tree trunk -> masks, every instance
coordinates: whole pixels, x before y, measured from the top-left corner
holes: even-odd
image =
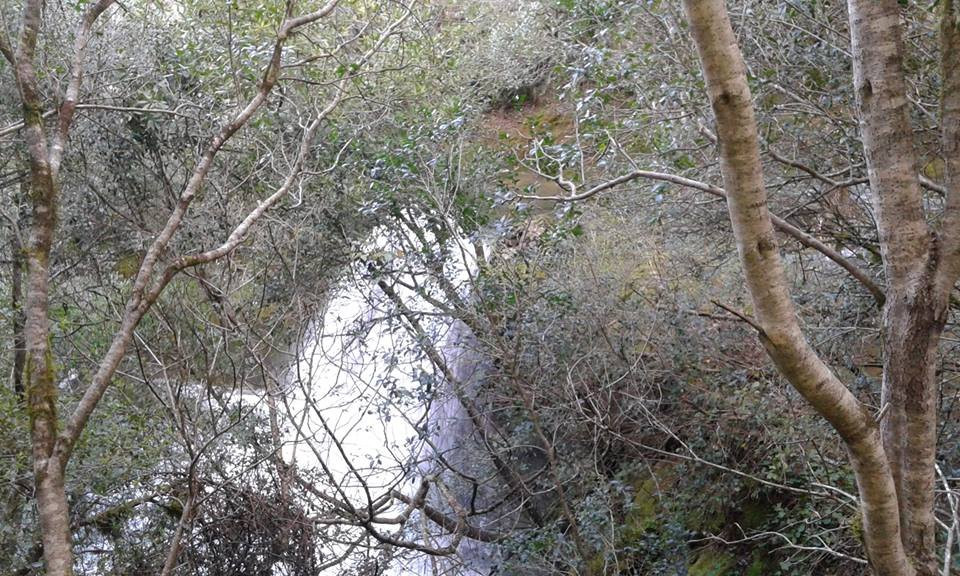
[[[58,460],[50,459],[42,471],[38,465],[34,465],[37,505],[39,513],[43,545],[43,553],[47,576],[73,576],[73,566],[72,537],[68,504],[65,491],[64,474]]]
[[[889,460],[898,496],[902,538],[905,549],[919,575],[930,576],[936,573],[934,518],[934,473],[937,415],[935,365],[939,336],[945,322],[946,308],[934,291],[936,261],[931,250],[930,231],[924,214],[904,77],[899,4],[896,0],[852,0],[848,2],[854,70],[854,87],[860,114],[861,132],[888,287],[883,320],[884,366],[881,401],[885,415],[881,425],[884,448]]]
[[[893,465],[898,493],[902,537],[906,551],[919,575],[932,576],[937,573],[934,515],[935,478],[934,473],[937,439],[937,404],[936,359],[940,334],[944,325],[945,308],[930,301],[929,290],[923,289],[920,294],[891,296],[884,317],[884,368],[882,402],[887,407],[882,426],[884,446]]]
[[[27,276],[24,335],[26,362],[24,380],[31,431],[36,496],[42,534],[47,576],[73,576],[73,561],[69,512],[64,485],[64,464],[55,453],[58,432],[57,391],[49,331],[49,259],[56,222],[57,185],[49,162],[39,107],[24,104],[25,138],[30,156],[30,194],[33,218],[27,254]]]
[[[183,546],[184,535],[192,521],[195,505],[195,480],[191,478],[188,485],[188,495],[184,503],[180,518],[172,538],[164,564],[159,576],[171,576],[176,570],[179,564],[179,559]]]
[[[44,556],[47,576],[72,576],[73,562],[69,512],[65,491],[64,468],[54,451],[57,438],[57,391],[51,351],[49,347],[48,296],[48,260],[55,217],[53,209],[54,186],[41,165],[33,168],[34,226],[27,259],[28,277],[24,335],[26,355],[25,385],[31,429],[35,488],[43,542]],[[43,187],[37,184],[46,182],[47,186]]]

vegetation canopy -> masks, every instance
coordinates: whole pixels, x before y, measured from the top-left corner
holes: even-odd
[[[5,575],[272,575],[803,575],[950,576],[960,574],[960,379],[957,281],[960,277],[960,7],[955,0],[473,0],[227,0],[0,0],[0,565]]]

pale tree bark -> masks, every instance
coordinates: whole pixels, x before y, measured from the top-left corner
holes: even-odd
[[[937,431],[937,387],[935,369],[940,334],[947,320],[949,291],[937,290],[938,251],[925,217],[905,84],[900,8],[897,0],[852,0],[848,1],[855,90],[860,116],[860,127],[888,287],[883,319],[884,367],[881,400],[885,415],[881,425],[884,447],[890,462],[898,496],[902,538],[907,553],[918,574],[931,576],[937,573],[934,508]],[[945,149],[948,164],[955,169],[956,161]],[[946,104],[956,97],[945,90]],[[948,209],[947,220],[954,218]]]
[[[945,307],[949,307],[950,297],[960,274],[960,12],[960,4],[955,0],[941,0],[941,62],[942,84],[941,109],[941,139],[944,164],[944,182],[946,190],[946,204],[939,237],[938,263],[934,281],[934,300]],[[944,557],[944,573],[949,573],[949,563],[952,557],[953,537],[948,535]],[[953,505],[952,495],[948,494],[948,498]]]
[[[761,332],[761,340],[780,372],[837,431],[847,448],[860,493],[865,544],[872,569],[880,576],[903,576],[914,574],[901,541],[897,494],[878,428],[872,415],[838,379],[813,350],[802,333],[787,285],[766,198],[756,123],[744,64],[723,0],[684,0],[684,5],[698,51],[716,121],[722,171],[731,221],[740,259]]]
[[[191,477],[188,481],[188,494],[185,501],[182,505],[181,515],[174,533],[161,571],[159,576],[170,576],[174,574],[179,564],[179,557],[183,547],[185,533],[193,519],[196,508],[196,503],[197,483],[195,478]],[[193,467],[191,465],[191,476]]]

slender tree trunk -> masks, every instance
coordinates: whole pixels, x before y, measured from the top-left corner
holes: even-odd
[[[865,544],[871,567],[878,576],[911,576],[913,572],[901,542],[898,501],[892,474],[883,448],[879,429],[872,415],[828,368],[810,346],[800,328],[786,282],[767,202],[760,157],[759,140],[745,67],[723,0],[684,0],[684,6],[698,51],[716,121],[722,171],[732,226],[747,285],[756,313],[761,340],[780,372],[835,429],[846,445],[860,494]]]
[[[38,466],[34,467],[34,473],[39,476],[35,482],[43,545],[43,553],[47,576],[70,576],[74,575],[73,566],[72,537],[70,526],[69,510],[65,490],[64,473],[58,461],[50,460],[43,471],[37,472]]]
[[[944,164],[944,181],[947,192],[946,203],[939,236],[938,257],[939,258],[933,294],[936,301],[947,307],[955,285],[960,274],[960,14],[957,0],[941,0],[941,64],[942,78],[941,107],[941,139]],[[929,385],[935,390],[936,382]]]
[[[885,416],[881,425],[883,442],[891,467],[898,497],[902,541],[917,574],[931,576],[936,573],[934,507],[934,473],[937,415],[935,368],[939,336],[946,319],[946,307],[934,290],[936,255],[931,249],[931,234],[924,214],[905,85],[899,4],[896,0],[852,0],[848,2],[854,70],[854,87],[860,113],[861,131],[888,287],[883,319],[884,369],[881,399]]]
[[[49,576],[73,576],[73,560],[69,512],[64,479],[66,465],[89,418],[105,392],[132,339],[135,328],[172,278],[183,269],[222,258],[236,248],[259,217],[282,197],[301,175],[303,163],[320,122],[340,103],[351,76],[345,76],[339,85],[336,98],[317,116],[304,139],[296,164],[283,186],[249,212],[224,243],[214,249],[179,259],[178,263],[157,271],[158,261],[181,224],[223,145],[248,122],[266,101],[279,76],[284,43],[296,31],[331,14],[339,1],[331,0],[316,10],[293,18],[293,2],[287,2],[286,18],[278,31],[270,59],[256,94],[214,137],[199,160],[175,208],[142,261],[121,325],[90,384],[61,432],[57,414],[57,391],[49,330],[49,260],[56,224],[59,187],[58,172],[80,95],[85,54],[96,21],[117,0],[98,0],[87,5],[75,36],[69,81],[59,104],[57,126],[48,142],[44,131],[43,102],[34,63],[38,38],[43,25],[44,0],[25,0],[16,52],[8,42],[2,42],[3,56],[12,63],[23,109],[23,133],[30,164],[32,218],[29,246],[26,252],[27,273],[24,332],[25,363],[24,382],[31,428],[36,496],[43,540],[46,572]],[[411,15],[408,10],[357,63],[359,67],[392,36],[392,29]]]
[[[884,317],[884,370],[882,399],[888,413],[883,422],[883,441],[889,458],[897,463],[895,481],[897,485],[902,537],[905,548],[918,574],[932,576],[937,573],[934,512],[935,482],[934,469],[937,441],[937,404],[936,359],[940,334],[944,325],[945,308],[930,301],[929,290],[925,289],[906,298],[899,294],[890,299]]]
[[[31,429],[35,488],[42,535],[46,574],[50,576],[71,576],[73,572],[73,561],[69,511],[66,498],[64,478],[64,464],[54,450],[58,431],[56,382],[49,340],[48,301],[49,257],[55,223],[55,186],[45,162],[32,161],[33,224],[30,246],[27,252],[27,288],[24,335],[26,354],[25,386]]]
[[[27,275],[24,311],[24,337],[25,359],[24,383],[31,431],[34,479],[47,576],[73,576],[73,560],[69,511],[65,490],[64,473],[65,464],[55,452],[58,432],[57,393],[49,330],[49,260],[56,225],[57,189],[56,161],[51,161],[50,147],[44,133],[43,113],[34,60],[38,34],[42,26],[43,4],[40,0],[25,0],[19,42],[16,54],[14,71],[21,97],[24,122],[23,134],[30,165],[30,204],[32,208],[32,219],[26,255]]]
[[[179,521],[172,537],[170,546],[161,571],[159,576],[171,576],[176,570],[179,564],[179,558],[183,548],[184,534],[192,521],[195,507],[195,481],[191,477],[188,487],[188,495],[183,507]]]

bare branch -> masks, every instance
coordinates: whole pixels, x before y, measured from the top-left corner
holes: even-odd
[[[637,170],[597,185],[582,193],[577,193],[575,184],[568,182],[572,189],[571,196],[553,196],[515,195],[520,199],[564,202],[572,202],[584,200],[601,192],[640,178],[667,182],[702,191],[716,197],[726,199],[726,193],[724,189],[713,185],[672,174],[642,170]],[[867,274],[838,252],[815,237],[801,230],[778,216],[771,214],[771,220],[776,228],[806,246],[818,251],[844,269],[867,289],[881,308],[885,299],[884,290],[872,280]]]
[[[761,337],[766,337],[763,328],[752,318],[746,314],[716,300],[710,300],[714,305],[722,309],[753,328]]]
[[[825,553],[858,564],[867,565],[868,563],[866,559],[861,558],[849,555],[824,545],[820,546],[813,546],[795,543],[792,539],[782,532],[772,531],[765,531],[759,532],[749,535],[745,533],[740,525],[736,524],[742,535],[741,539],[729,540],[715,535],[711,535],[701,539],[696,539],[691,542],[697,542],[706,540],[720,542],[726,545],[734,545],[756,540],[770,538],[776,538],[782,540],[785,544],[787,548],[805,551]]]
[[[869,184],[870,181],[868,177],[851,178],[845,181],[838,181],[828,176],[824,175],[807,165],[795,160],[786,158],[777,153],[772,149],[768,148],[767,152],[772,158],[778,162],[795,168],[810,175],[814,178],[831,186],[831,190],[845,187],[849,187],[862,184]],[[946,194],[946,187],[931,180],[921,174],[918,174],[918,180],[921,186],[927,189],[942,195]]]
[[[0,130],[0,137],[1,137],[17,132],[25,126],[25,120],[21,120],[4,128]],[[48,110],[41,114],[41,119],[46,119],[55,114],[57,112],[54,110]]]
[[[960,535],[960,497],[957,493],[950,485],[939,464],[936,464],[935,470],[942,483],[947,499],[951,517],[951,524],[945,527],[947,534],[944,550],[942,576],[951,576],[952,558],[956,535]]]
[[[391,494],[396,499],[418,509],[429,519],[437,525],[452,533],[462,531],[465,537],[473,540],[491,543],[502,542],[506,535],[471,525],[458,519],[453,518],[426,503],[422,499],[418,500],[410,497],[395,489]]]
[[[133,113],[140,114],[162,114],[191,119],[196,118],[178,111],[180,107],[174,109],[131,107],[105,104],[81,103],[75,106],[75,110],[102,110]],[[24,127],[24,123],[22,120],[0,129],[0,137],[15,133]],[[44,112],[41,116],[42,119],[46,119],[58,113],[59,109],[52,109]]]
[[[50,151],[50,165],[55,178],[59,170],[66,141],[76,108],[83,76],[83,62],[94,24],[97,20],[117,0],[99,0],[86,11],[83,17],[80,29],[77,33],[75,40],[70,79],[60,106],[58,130],[54,135]]]
[[[13,50],[6,33],[6,29],[0,29],[0,53],[8,62],[11,66],[15,68],[16,64]]]

